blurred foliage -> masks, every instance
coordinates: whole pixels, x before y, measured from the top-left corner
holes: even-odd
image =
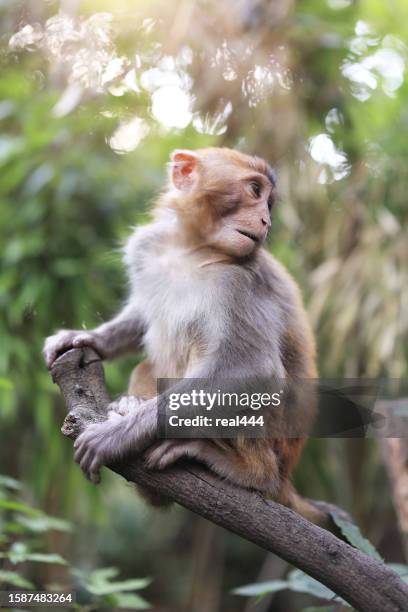
[[[202,544],[193,518],[180,510],[163,517],[147,512],[129,489],[108,474],[99,492],[84,480],[72,460],[72,445],[59,434],[65,408],[40,358],[43,339],[59,327],[91,327],[110,317],[125,296],[127,285],[119,251],[132,225],[146,222],[149,203],[161,189],[171,149],[225,144],[264,156],[277,167],[281,202],[275,211],[270,250],[287,265],[302,287],[317,336],[321,375],[328,377],[407,377],[408,334],[407,145],[408,102],[407,87],[408,4],[403,0],[276,0],[192,1],[80,0],[0,1],[0,240],[1,250],[0,299],[0,464],[2,472],[24,481],[47,514],[64,516],[78,523],[86,535],[74,543],[46,534],[50,549],[64,557],[120,566],[127,576],[154,574],[156,610],[197,610],[197,581],[204,563]],[[351,510],[386,559],[403,560],[388,492],[375,444],[366,441],[311,440],[296,475],[297,486],[308,495],[329,498]],[[263,554],[248,544],[217,532],[218,557],[207,580],[208,610],[237,611],[238,600],[228,594],[229,589],[254,579]],[[136,359],[132,357],[106,368],[111,394],[121,393]],[[294,603],[279,592],[274,599],[274,611],[296,609]]]
[[[90,571],[68,567],[68,562],[58,554],[36,551],[44,549],[47,545],[45,535],[51,531],[64,532],[72,532],[73,528],[71,523],[47,515],[25,501],[23,488],[20,482],[12,478],[0,475],[0,557],[4,566],[0,571],[0,588],[43,590],[51,592],[67,592],[75,590],[78,595],[78,601],[72,608],[83,612],[118,609],[137,610],[150,608],[149,604],[136,592],[144,588],[152,581],[145,579],[113,580],[119,575],[119,570],[113,567]],[[44,583],[37,579],[33,581],[26,578],[27,573],[31,577],[35,572],[32,566],[34,564],[64,565],[67,570],[63,580],[56,584]]]
[[[340,603],[346,607],[349,608],[345,601],[339,597],[332,591],[300,570],[292,570],[288,575],[286,580],[277,580],[244,586],[234,590],[237,595],[248,597],[263,597],[268,594],[277,592],[286,589],[295,592],[305,593],[319,599],[330,602],[334,602],[338,605]]]

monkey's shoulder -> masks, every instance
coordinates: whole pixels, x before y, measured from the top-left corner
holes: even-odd
[[[125,264],[130,267],[145,257],[158,252],[171,235],[170,229],[163,224],[157,223],[150,223],[135,228],[125,244],[123,251]]]
[[[260,289],[269,294],[273,297],[283,299],[287,304],[292,303],[298,305],[302,300],[300,290],[298,284],[290,273],[282,263],[277,260],[274,256],[265,249],[261,249],[255,261],[250,268],[253,274],[252,278],[252,282],[260,287]]]

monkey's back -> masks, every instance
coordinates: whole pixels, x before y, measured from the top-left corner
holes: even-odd
[[[288,423],[288,430],[306,432],[312,423],[316,408],[316,397],[314,389],[314,382],[317,376],[316,357],[314,337],[304,307],[298,286],[286,269],[271,254],[261,249],[256,260],[247,264],[251,280],[247,289],[258,292],[254,303],[259,303],[259,295],[264,295],[263,301],[266,312],[263,320],[271,322],[271,329],[262,329],[266,346],[270,340],[279,346],[268,348],[274,356],[272,366],[261,370],[263,376],[269,371],[271,376],[276,376],[288,379],[289,384],[294,381],[296,390],[291,397],[294,405],[282,407],[292,418],[298,419],[297,423]],[[278,422],[272,418],[266,428],[265,437],[259,438],[249,438],[244,435],[226,440],[213,439],[212,443],[229,455],[239,471],[247,475],[247,486],[262,490],[287,504],[295,495],[289,481],[291,474],[299,459],[306,438],[302,435],[277,436],[273,426]],[[251,352],[253,341],[246,343],[246,338],[255,336],[253,326],[248,320],[249,329],[239,334],[243,353]],[[239,311],[235,314],[241,325],[245,325],[241,313],[245,308],[245,297],[240,294]],[[283,415],[283,419],[290,417]]]

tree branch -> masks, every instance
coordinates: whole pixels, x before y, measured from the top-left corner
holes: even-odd
[[[127,480],[150,488],[209,520],[274,553],[307,573],[334,591],[355,608],[363,612],[402,612],[408,609],[408,586],[390,569],[382,563],[368,557],[327,531],[312,524],[293,511],[254,492],[234,486],[222,480],[203,468],[190,463],[161,472],[146,470],[140,457],[129,457],[125,460],[109,467]],[[104,380],[103,368],[99,357],[91,348],[71,350],[59,357],[52,368],[52,378],[60,387],[69,411],[62,428],[63,434],[74,439],[88,423],[104,420],[109,400]],[[334,507],[319,502],[319,508],[329,511]]]

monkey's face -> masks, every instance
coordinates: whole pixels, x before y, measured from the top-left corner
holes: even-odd
[[[234,204],[227,207],[220,193],[209,205],[215,209],[215,220],[209,226],[210,231],[208,237],[209,243],[218,250],[233,257],[247,257],[254,253],[265,241],[271,224],[270,216],[272,203],[271,194],[272,187],[267,178],[262,175],[253,172],[247,176],[241,178],[233,188],[237,194]]]
[[[180,192],[178,211],[181,219],[188,231],[195,235],[194,240],[207,245],[224,254],[237,258],[247,257],[256,252],[266,239],[271,223],[270,214],[274,199],[275,180],[273,172],[264,160],[244,155],[233,150],[213,148],[195,152],[178,151],[173,154],[172,183]]]

